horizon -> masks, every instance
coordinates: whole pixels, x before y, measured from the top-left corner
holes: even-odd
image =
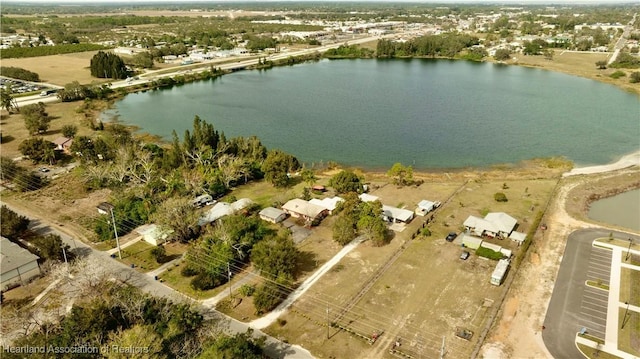
[[[627,5],[631,4],[640,5],[639,1],[631,0],[485,0],[481,1],[465,0],[239,0],[140,0],[120,0],[110,1],[106,0],[98,1],[76,0],[63,0],[59,1],[41,0],[4,0],[3,3],[31,5],[61,6],[68,5],[101,5],[144,4],[148,5],[159,4],[181,4],[185,5],[192,4],[216,4],[220,3],[231,4],[236,3],[240,4],[255,3],[316,3],[320,2],[327,3],[379,3],[436,4],[477,5],[493,4],[491,5],[600,5],[616,5],[614,4]]]

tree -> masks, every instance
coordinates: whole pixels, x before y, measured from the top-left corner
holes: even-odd
[[[277,149],[275,150],[270,150],[267,154],[267,156],[262,166],[262,171],[266,180],[271,183],[276,187],[286,187],[289,183],[289,178],[291,173],[299,169],[300,167],[299,161],[293,156]]]
[[[306,168],[302,170],[300,175],[301,175],[302,180],[310,187],[317,181],[317,178],[312,170]]]
[[[373,202],[362,202],[360,206],[360,217],[357,223],[357,227],[360,233],[368,239],[372,241],[375,246],[381,246],[386,243],[387,235],[386,227],[382,218],[382,204],[378,201]]]
[[[64,125],[61,130],[63,136],[68,138],[72,138],[75,137],[76,133],[77,133],[78,129],[76,126],[72,125]]]
[[[13,96],[12,97],[12,93],[11,89],[6,89],[2,88],[4,89],[0,89],[0,108],[4,108],[9,114],[10,115],[11,114],[13,110],[17,110],[18,108],[17,103]]]
[[[292,239],[287,235],[280,235],[259,241],[253,248],[251,254],[251,259],[256,268],[260,270],[262,275],[268,278],[274,279],[283,275],[293,277],[299,253]]]
[[[595,63],[598,69],[602,70],[607,68],[607,62],[603,60],[600,60]]]
[[[31,159],[35,163],[44,162],[50,159],[49,154],[49,149],[55,148],[54,144],[40,137],[36,137],[25,140],[19,145],[19,149],[21,153]]]
[[[65,260],[65,255],[67,256],[67,260],[69,260],[71,255],[70,250],[71,249],[69,245],[63,243],[59,235],[51,234],[42,236],[38,236],[28,241],[37,248],[37,255],[42,258],[48,260],[61,261]]]
[[[131,62],[134,66],[144,68],[152,68],[154,64],[153,57],[149,52],[142,52],[133,56],[131,60]]]
[[[363,188],[362,179],[358,175],[351,171],[347,170],[342,170],[342,171],[333,176],[330,180],[329,185],[335,189],[339,193],[345,193],[350,192],[363,193]]]
[[[543,54],[546,60],[553,60],[554,52],[552,49],[545,49],[543,52]]]
[[[253,301],[257,314],[262,314],[275,308],[278,304],[284,300],[291,290],[292,280],[284,275],[274,280],[266,281],[264,284],[257,288],[253,296]]]
[[[2,224],[0,227],[0,232],[2,236],[7,238],[11,240],[17,240],[28,228],[30,221],[27,217],[22,216],[13,211],[4,205],[1,208],[0,217],[0,221]]]
[[[183,198],[170,198],[162,203],[157,209],[157,211],[152,217],[153,220],[165,230],[173,230],[172,236],[181,241],[187,241],[193,238],[195,228],[199,218],[199,214],[195,210],[190,200]]]
[[[394,184],[402,186],[409,185],[413,183],[413,170],[411,166],[406,167],[399,163],[395,163],[392,167],[386,174],[394,179]]]
[[[0,180],[5,181],[10,181],[14,179],[22,169],[11,159],[3,156],[0,159]]]
[[[137,324],[127,329],[121,328],[116,331],[112,331],[109,335],[109,347],[115,346],[121,348],[145,348],[139,352],[136,352],[135,357],[142,359],[152,359],[167,358],[162,353],[162,338],[156,332],[155,325],[145,325]],[[111,359],[121,358],[123,354],[117,350],[110,350],[106,352],[106,358]]]
[[[352,241],[356,236],[356,232],[353,221],[349,217],[345,215],[340,215],[335,221],[333,225],[333,240],[342,245],[345,245]]]
[[[263,348],[266,337],[255,339],[252,334],[252,329],[248,329],[246,333],[238,333],[232,336],[224,335],[225,334],[219,335],[208,347],[207,346],[197,358],[202,359],[216,358],[221,359],[233,359],[237,358],[250,359],[260,359],[264,357],[262,346]]]
[[[162,246],[155,246],[151,251],[152,256],[153,256],[157,263],[161,264],[166,262],[167,260],[166,249]]]
[[[46,111],[45,104],[42,102],[38,102],[40,103],[24,106],[21,111],[25,122],[25,125],[30,134],[38,134],[47,130],[49,126],[51,119]]]
[[[106,53],[102,51],[98,51],[93,57],[90,62],[91,75],[100,78],[106,78],[123,79],[127,77],[129,73],[123,60],[118,56],[113,53]]]
[[[632,83],[640,83],[640,72],[633,72],[630,74],[630,78],[629,82]]]

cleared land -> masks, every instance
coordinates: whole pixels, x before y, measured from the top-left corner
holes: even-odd
[[[67,54],[25,58],[7,59],[2,59],[2,66],[10,66],[23,68],[39,74],[41,81],[61,86],[63,86],[74,81],[84,84],[99,83],[108,82],[108,80],[100,79],[91,76],[90,69],[90,60],[98,51],[83,52]]]

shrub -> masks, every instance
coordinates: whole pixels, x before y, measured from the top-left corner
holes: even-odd
[[[632,83],[640,83],[640,72],[635,72],[631,73],[629,82]]]
[[[497,252],[491,249],[483,247],[479,247],[476,251],[476,254],[479,256],[494,260],[498,260],[503,258],[503,254],[501,252]]]
[[[246,297],[252,296],[255,291],[255,285],[243,284],[239,289],[240,294]]]
[[[194,276],[198,274],[198,271],[190,265],[185,265],[181,270],[181,275],[185,277],[190,277]]]
[[[216,281],[214,276],[210,274],[205,272],[201,272],[194,277],[191,281],[191,287],[197,290],[201,290],[202,291],[211,289],[216,287]]]
[[[425,227],[426,228],[422,228],[420,232],[422,236],[428,237],[432,234],[429,228]]]
[[[499,193],[495,193],[494,196],[495,201],[500,202],[507,202],[508,200],[505,194],[501,192],[497,192]]]
[[[619,77],[624,77],[626,74],[622,71],[618,70],[614,72],[610,75],[611,78],[616,79],[621,78]]]

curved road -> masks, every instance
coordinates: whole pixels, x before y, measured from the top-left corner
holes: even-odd
[[[141,273],[110,257],[108,253],[96,250],[81,241],[69,236],[64,230],[33,216],[28,212],[28,208],[18,208],[1,201],[0,205],[5,205],[16,213],[29,218],[31,222],[30,226],[32,230],[42,234],[52,233],[60,236],[65,243],[69,245],[74,253],[80,257],[87,257],[92,264],[106,268],[114,274],[117,278],[154,296],[164,297],[174,301],[192,300],[149,276],[149,275]],[[251,328],[255,337],[266,337],[264,349],[266,354],[272,358],[310,359],[314,358],[307,350],[299,346],[287,344],[267,335],[260,331],[252,328],[247,324],[236,320],[214,310],[206,308],[194,302],[199,308],[205,318],[218,321],[220,326],[228,333],[243,333]]]
[[[639,236],[607,229],[584,229],[573,232],[569,235],[552,295],[544,322],[544,329],[542,333],[544,344],[555,359],[565,359],[584,358],[575,343],[576,333],[579,332],[584,323],[580,313],[592,246],[592,241],[598,238],[607,237],[612,233],[619,238],[634,237],[636,241],[640,240]]]

